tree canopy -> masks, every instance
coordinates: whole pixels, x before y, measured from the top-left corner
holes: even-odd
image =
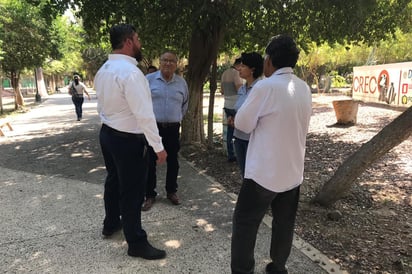
[[[13,86],[15,90],[16,98],[16,102],[15,106],[24,105],[24,101],[19,89],[19,82],[20,72],[24,69],[33,69],[41,66],[45,59],[53,54],[57,54],[56,45],[53,40],[46,21],[42,16],[39,8],[31,5],[23,1],[1,0],[0,11],[0,23],[2,27],[0,30],[0,39],[4,42],[2,48],[4,52],[3,59],[1,63],[2,70],[10,77]]]
[[[93,41],[97,46],[108,39],[108,30],[112,25],[124,22],[135,25],[143,42],[143,52],[147,59],[157,58],[165,48],[174,50],[182,57],[188,59],[188,69],[186,75],[191,95],[189,110],[183,123],[182,138],[184,142],[200,142],[204,141],[202,119],[202,99],[203,85],[213,62],[221,52],[242,51],[262,51],[271,36],[281,33],[291,34],[304,50],[313,42],[319,44],[341,42],[349,43],[361,41],[366,44],[371,44],[386,37],[392,36],[398,26],[404,23],[410,9],[410,0],[354,0],[340,1],[318,0],[260,0],[256,1],[244,0],[181,0],[175,1],[141,0],[96,1],[92,0],[25,0],[36,5],[47,21],[70,5],[82,19],[87,41]],[[88,54],[93,52],[89,49]]]
[[[203,142],[203,135],[201,97],[202,87],[214,59],[218,56],[219,52],[233,48],[239,48],[245,50],[262,50],[271,36],[280,33],[290,33],[303,48],[310,42],[364,41],[370,43],[391,35],[400,23],[400,15],[410,1],[406,0],[395,1],[387,0],[350,0],[346,1],[308,0],[303,1],[271,0],[250,1],[246,0],[182,0],[178,1],[144,0],[127,0],[97,2],[92,0],[75,0],[74,2],[79,8],[79,15],[84,19],[84,26],[89,36],[97,41],[102,37],[107,37],[108,28],[119,22],[127,22],[136,26],[143,41],[144,52],[150,59],[158,56],[164,48],[173,48],[181,55],[189,58],[187,78],[191,96],[189,110],[184,123],[182,137],[186,142]]]
[[[0,36],[3,41],[4,58],[2,62],[2,66],[5,71],[18,71],[27,68],[40,66],[47,56],[51,55],[51,48],[46,46],[51,40],[46,22],[41,16],[39,9],[20,1],[12,1],[2,0],[2,4],[0,7],[0,21],[2,25],[0,32]]]

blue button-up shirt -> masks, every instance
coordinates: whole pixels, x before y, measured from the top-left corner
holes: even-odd
[[[168,123],[181,122],[188,108],[188,99],[189,95],[186,81],[181,76],[174,74],[172,79],[168,82],[162,77],[160,70],[146,75],[147,80],[148,80],[152,96],[153,109],[157,122]]]

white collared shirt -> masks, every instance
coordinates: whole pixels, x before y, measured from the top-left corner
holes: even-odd
[[[145,77],[141,71],[137,66],[137,61],[133,58],[129,56],[121,54],[110,54],[108,59],[99,70],[96,75],[94,80],[94,84],[98,100],[97,108],[101,121],[108,126],[119,131],[138,134],[143,133],[148,141],[149,145],[153,147],[154,151],[157,152],[164,150],[158,131],[152,105],[151,95],[148,83]]]
[[[253,180],[264,188],[274,192],[284,192],[294,188],[301,184],[303,179],[305,147],[310,118],[312,111],[310,90],[307,84],[293,74],[292,68],[288,67],[275,71],[271,76],[256,83],[251,93],[236,114],[235,127],[247,133],[251,133],[246,158],[245,177]]]

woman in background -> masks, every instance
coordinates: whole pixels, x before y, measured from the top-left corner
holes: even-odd
[[[84,83],[80,82],[80,78],[79,75],[73,75],[73,80],[70,84],[68,90],[69,88],[69,93],[72,97],[73,104],[75,105],[75,109],[77,117],[77,121],[80,121],[82,118],[82,107],[84,100],[83,94],[85,93],[88,97],[89,101],[90,100],[90,96],[88,92],[87,93],[87,88],[84,84]]]
[[[255,52],[250,53],[242,53],[241,58],[241,63],[238,68],[239,72],[239,76],[246,81],[240,88],[238,91],[238,97],[234,107],[236,113],[245,101],[252,89],[255,84],[261,78],[263,71],[263,57],[259,54]],[[249,141],[250,134],[245,133],[235,127],[234,132],[234,146],[238,164],[241,170],[242,178],[244,177],[245,169],[246,154]],[[229,122],[234,124],[234,119]]]

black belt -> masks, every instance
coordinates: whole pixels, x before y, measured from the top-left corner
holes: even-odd
[[[144,134],[139,134],[124,132],[119,131],[114,129],[110,127],[105,124],[102,124],[102,131],[104,131],[115,136],[126,138],[144,139],[145,141],[145,137]]]
[[[160,129],[160,127],[163,128],[172,127],[176,127],[180,126],[180,122],[157,122],[157,125]]]

